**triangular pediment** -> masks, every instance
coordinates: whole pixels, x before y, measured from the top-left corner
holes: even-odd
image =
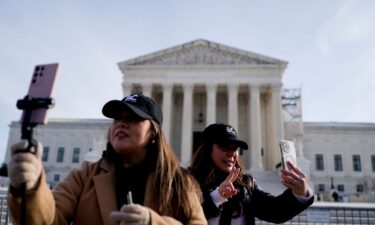
[[[143,56],[132,59],[119,63],[120,67],[125,66],[166,65],[164,66],[183,65],[282,65],[286,66],[287,62],[266,56],[251,52],[242,50],[205,40],[199,39],[194,41],[190,42],[163,50]]]

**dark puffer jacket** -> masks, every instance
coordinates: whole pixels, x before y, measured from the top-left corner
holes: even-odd
[[[210,195],[214,188],[207,190],[203,190],[204,199],[203,206],[204,212],[207,219],[220,216],[220,224],[230,224],[230,222],[233,217],[237,217],[241,215],[243,210],[246,220],[246,225],[255,225],[255,218],[265,221],[275,223],[284,223],[300,213],[312,204],[314,200],[313,195],[307,202],[302,203],[295,197],[290,189],[285,190],[282,194],[275,196],[262,190],[256,185],[251,175],[244,175],[244,183],[248,183],[248,186],[241,185],[235,182],[234,185],[239,193],[217,208]]]

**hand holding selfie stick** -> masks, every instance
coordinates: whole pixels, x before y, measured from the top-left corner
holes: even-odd
[[[37,142],[33,138],[33,133],[34,129],[39,123],[34,123],[30,121],[33,110],[34,111],[37,109],[48,109],[54,106],[54,102],[52,98],[33,98],[27,95],[24,99],[17,101],[17,108],[24,111],[24,116],[22,122],[22,126],[21,139],[25,139],[28,140],[28,145],[26,149],[18,152],[29,152],[35,154]],[[21,225],[26,225],[26,185],[27,184],[23,183],[20,188],[21,198],[21,217],[20,219]]]
[[[24,111],[21,120],[22,129],[21,134],[21,139],[24,139],[28,141],[28,146],[24,149],[17,151],[19,152],[23,152],[35,154],[37,149],[37,142],[33,138],[34,128],[39,124],[46,124],[46,117],[47,109],[54,107],[54,100],[49,96],[51,96],[57,72],[58,65],[56,62],[55,64],[37,65],[34,70],[30,85],[28,94],[24,98],[17,101],[17,108]],[[22,183],[19,192],[21,197],[20,225],[26,225],[26,183]]]

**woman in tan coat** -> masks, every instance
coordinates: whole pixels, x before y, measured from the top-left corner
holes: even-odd
[[[73,170],[52,192],[48,187],[40,158],[41,144],[37,145],[35,154],[19,152],[29,144],[25,140],[12,147],[13,153],[9,167],[10,177],[10,185],[8,197],[8,202],[12,220],[15,225],[19,223],[20,204],[19,189],[22,184],[26,183],[27,194],[26,219],[28,225],[35,224],[88,224],[92,225],[101,224],[129,224],[150,225],[163,224],[167,225],[180,224],[207,224],[201,205],[199,186],[189,174],[181,167],[177,158],[164,136],[161,128],[162,116],[160,108],[152,99],[140,94],[127,96],[122,100],[112,100],[105,104],[102,111],[105,116],[114,119],[108,134],[109,140],[100,160],[94,163],[84,163],[80,170]]]

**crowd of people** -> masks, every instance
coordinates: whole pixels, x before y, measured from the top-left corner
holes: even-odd
[[[26,192],[26,224],[121,224],[142,225],[173,224],[246,225],[255,223],[255,218],[276,223],[285,222],[301,212],[313,203],[314,195],[308,184],[308,177],[295,165],[288,163],[289,168],[281,170],[281,183],[287,188],[280,196],[274,196],[260,189],[254,178],[246,173],[239,156],[239,150],[248,150],[248,143],[239,139],[235,129],[228,124],[212,124],[205,128],[202,134],[202,141],[186,169],[182,167],[174,151],[167,141],[161,128],[163,117],[159,106],[154,100],[141,94],[132,94],[121,100],[111,100],[102,107],[103,115],[113,120],[108,130],[108,142],[100,160],[93,163],[84,162],[79,170],[74,170],[51,191],[48,186],[41,160],[42,144],[37,142],[32,148],[32,153],[23,151],[30,145],[27,140],[21,140],[12,147],[12,155],[9,164],[10,185],[8,195],[8,204],[13,224],[20,224],[20,211],[22,202],[21,191],[23,186]]]

